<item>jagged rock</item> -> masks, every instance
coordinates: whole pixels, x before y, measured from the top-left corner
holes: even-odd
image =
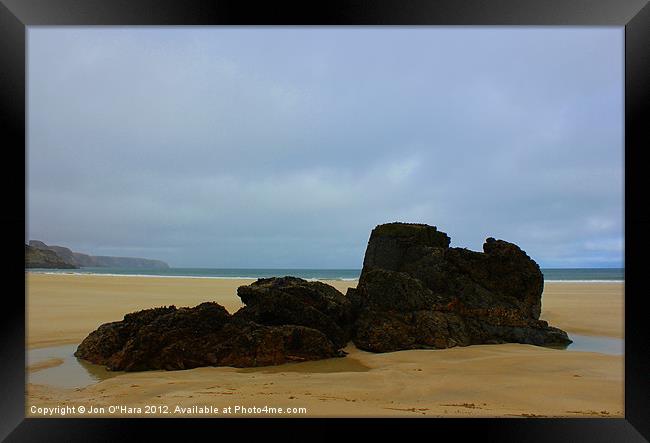
[[[75,355],[113,370],[186,369],[202,366],[228,366],[241,367],[274,365],[292,361],[314,360],[345,355],[340,349],[352,338],[357,347],[374,353],[421,348],[445,348],[478,344],[513,342],[540,345],[567,345],[571,342],[566,333],[539,319],[543,286],[543,277],[538,265],[517,246],[502,240],[487,239],[481,252],[449,247],[451,238],[434,227],[422,224],[392,223],[378,226],[371,233],[358,286],[348,290],[347,297],[329,285],[293,277],[260,279],[250,285],[239,287],[237,293],[246,306],[231,316],[221,305],[210,302],[191,308],[162,307],[125,315],[122,321],[101,325],[80,344]]]
[[[193,308],[177,308],[173,306],[145,310],[125,315],[123,320],[102,325],[85,339],[75,352],[75,356],[97,364],[105,365],[110,370],[136,371],[158,369],[172,370],[193,368],[203,366],[227,366],[242,367],[275,365],[293,361],[311,360],[343,356],[342,352],[338,350],[325,335],[316,329],[294,325],[267,326],[232,316],[219,304],[207,301]]]
[[[514,342],[541,345],[567,345],[571,342],[565,332],[550,326],[540,319],[543,276],[538,265],[514,244],[488,237],[481,253],[461,248],[449,248],[450,238],[435,227],[421,224],[392,223],[378,226],[371,233],[358,286],[347,293],[357,316],[354,328],[354,343],[361,349],[377,352],[422,348],[444,348],[474,344]]]
[[[333,287],[321,282],[306,280],[294,277],[260,279],[250,285],[238,287],[237,294],[246,305],[233,315],[236,317],[256,322],[263,325],[274,326],[287,324],[304,326],[318,330],[324,334],[337,348],[344,347],[350,340],[353,320],[351,303],[343,294]]]
[[[122,351],[128,341],[134,338],[142,328],[154,321],[158,317],[177,311],[174,306],[143,310],[135,313],[126,314],[123,320],[109,323],[103,324],[96,330],[92,332],[84,339],[75,352],[75,356],[82,358],[94,363],[108,366],[114,368],[123,365],[119,364],[112,364],[112,358]]]

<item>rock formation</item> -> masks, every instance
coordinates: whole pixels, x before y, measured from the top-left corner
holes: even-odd
[[[346,355],[341,349],[352,339],[358,348],[374,352],[512,342],[539,345],[568,345],[571,341],[565,332],[539,320],[544,277],[537,264],[515,245],[501,240],[487,239],[481,252],[449,247],[451,239],[435,227],[422,224],[391,223],[378,226],[371,233],[358,286],[348,290],[347,297],[329,285],[293,277],[259,279],[253,284],[239,287],[237,292],[245,306],[232,315],[217,303],[207,302],[192,308],[163,307],[127,314],[122,321],[102,325],[80,343],[75,355],[113,370],[186,369],[202,366],[229,366],[240,367],[273,365],[294,361],[314,360]]]
[[[338,349],[349,341],[351,322],[350,304],[342,293],[325,284],[290,277],[259,280],[251,285],[239,287],[238,293],[246,305],[232,316],[219,304],[210,302],[191,308],[163,307],[127,314],[122,321],[104,324],[88,336],[79,346],[74,355],[94,363],[105,365],[111,370],[186,369],[202,366],[226,366],[243,367],[275,365],[290,362],[322,359],[346,355]]]
[[[567,345],[571,343],[566,333],[539,319],[543,286],[543,276],[537,264],[514,244],[488,237],[480,253],[461,248],[449,248],[450,238],[435,227],[422,224],[391,223],[378,226],[371,233],[358,286],[348,290],[348,297],[355,307],[354,344],[361,349],[376,352],[423,348],[444,348],[477,344],[513,342],[540,345]]]
[[[235,317],[253,321],[263,325],[276,326],[285,324],[298,325],[315,329],[321,332],[338,348],[344,347],[350,340],[353,321],[351,303],[343,294],[331,286],[321,282],[309,281],[294,277],[260,279],[251,285],[238,287],[237,293],[246,306],[235,313]]]

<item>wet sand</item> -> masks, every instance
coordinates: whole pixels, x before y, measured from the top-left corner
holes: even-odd
[[[27,369],[29,373],[37,372],[42,370],[51,368],[62,365],[64,362],[64,360],[60,358],[51,358],[44,361],[40,361],[33,364],[28,365]]]
[[[44,411],[32,411],[32,407],[94,406],[100,409],[97,414],[66,414],[89,417],[148,416],[182,417],[186,416],[257,417],[285,416],[306,417],[373,417],[377,416],[446,417],[482,416],[487,417],[623,417],[623,355],[557,350],[517,344],[473,346],[443,350],[418,350],[379,354],[367,353],[349,344],[345,358],[261,368],[201,368],[183,371],[153,371],[122,374],[85,387],[67,389],[43,384],[27,384],[26,416],[48,416]],[[199,279],[27,274],[27,348],[32,349],[78,343],[101,323],[119,320],[128,312],[162,305],[191,306],[210,300],[218,302],[232,312],[242,306],[235,289],[254,280]],[[541,317],[572,334],[623,338],[623,283],[546,283]],[[235,406],[265,408],[306,408],[291,414],[235,412]],[[357,282],[327,281],[343,292]],[[122,412],[109,410],[115,405],[133,408]],[[200,407],[211,407],[209,415],[202,413]],[[222,412],[231,406],[231,414]]]

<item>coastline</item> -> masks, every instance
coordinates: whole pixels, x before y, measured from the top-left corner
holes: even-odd
[[[89,386],[71,389],[31,383],[27,384],[26,415],[35,417],[44,415],[30,412],[30,406],[49,407],[66,404],[106,405],[123,404],[136,407],[151,404],[188,407],[205,405],[282,406],[306,407],[308,417],[416,416],[421,417],[505,416],[620,417],[624,414],[623,355],[558,350],[519,344],[481,345],[440,350],[417,350],[378,354],[361,351],[349,344],[345,358],[259,368],[200,368],[182,371],[152,371],[122,374]],[[128,312],[162,305],[191,306],[210,300],[220,303],[231,313],[243,306],[235,292],[238,286],[252,283],[256,279],[241,279],[149,277],[26,273],[27,335],[26,348],[31,349],[76,344],[102,323],[119,320]],[[542,301],[542,318],[572,334],[623,338],[624,284],[546,282]],[[345,293],[347,287],[356,287],[356,281],[324,281]],[[132,411],[124,414],[108,414],[104,416],[145,416]],[[171,416],[204,416],[198,413]],[[252,413],[237,416],[269,416]],[[43,369],[31,366],[30,371]]]
[[[26,275],[32,274],[59,275],[77,275],[156,278],[170,278],[243,280],[273,277],[288,275],[311,281],[357,281],[362,269],[327,269],[293,268],[280,269],[210,268],[170,268],[164,271],[156,270],[144,270],[105,268],[55,269],[35,268],[25,269]],[[564,270],[552,269],[542,270],[549,274],[544,281],[548,283],[624,283],[623,269],[614,268],[608,269],[589,268],[585,270],[579,269],[572,269]],[[573,273],[577,271],[582,278],[575,278],[575,274],[567,279],[566,272]],[[603,278],[603,271],[614,271],[617,273]],[[590,278],[586,278],[586,274],[591,274]],[[558,270],[563,273],[558,275]],[[565,275],[564,279],[559,277]]]
[[[206,276],[184,275],[167,275],[145,274],[127,274],[105,273],[77,272],[55,271],[57,272],[37,270],[39,271],[26,271],[26,275],[55,275],[78,276],[95,276],[118,277],[154,278],[190,279],[204,279],[227,280],[249,280],[254,281],[260,278],[264,278],[266,277],[243,276]],[[322,281],[326,282],[331,281],[338,281],[357,282],[359,278],[317,278],[311,277],[303,279],[310,281]]]

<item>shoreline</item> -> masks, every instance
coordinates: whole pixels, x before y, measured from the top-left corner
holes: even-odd
[[[70,270],[51,270],[39,269],[35,270],[25,269],[25,275],[57,275],[80,276],[86,276],[127,277],[155,278],[206,279],[229,280],[256,280],[260,278],[270,278],[268,277],[262,277],[242,275],[242,276],[181,275],[141,274],[128,274],[114,273],[92,272],[82,272]],[[545,279],[544,283],[620,283],[624,283],[625,279],[573,279],[569,280],[553,279]],[[298,277],[310,281],[336,281],[353,282],[358,281],[358,277],[353,278],[349,277]],[[310,271],[313,269],[286,269],[286,271]],[[276,277],[281,275],[275,275]]]
[[[150,278],[161,278],[184,279],[205,279],[228,280],[250,280],[254,281],[260,278],[269,278],[267,277],[239,276],[196,276],[174,275],[137,274],[122,274],[106,273],[54,272],[32,271],[26,271],[26,274],[47,275],[85,276],[102,277],[127,277]],[[339,281],[354,282],[358,281],[358,278],[309,278],[299,277],[309,281]]]

